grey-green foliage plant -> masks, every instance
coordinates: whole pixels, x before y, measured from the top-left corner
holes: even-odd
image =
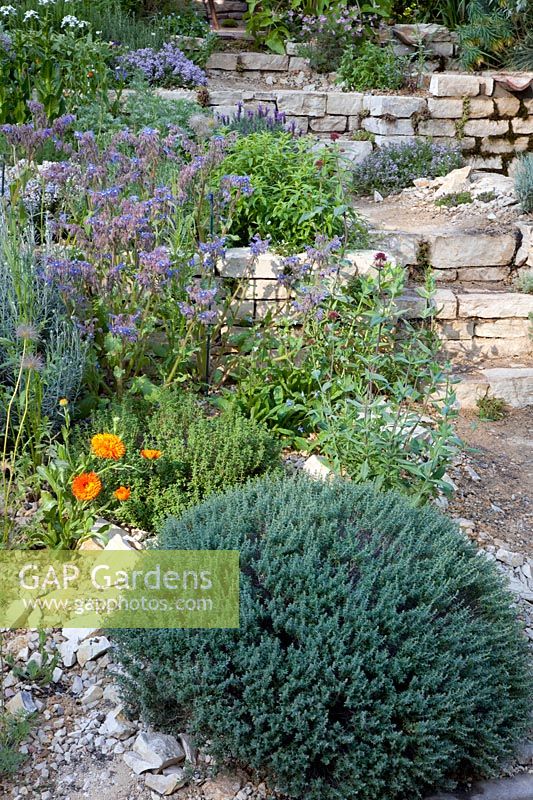
[[[213,493],[244,482],[249,478],[280,469],[280,444],[264,426],[232,411],[227,411],[221,414],[211,413],[192,397],[173,390],[161,390],[154,401],[126,399],[120,404],[113,404],[106,410],[95,414],[90,422],[90,431],[80,427],[79,449],[83,448],[89,434],[114,429],[124,440],[133,468],[127,482],[131,489],[131,498],[120,505],[117,512],[121,520],[153,530],[170,514],[178,514]],[[146,469],[147,463],[140,455],[141,448],[158,449],[163,454]]]
[[[16,774],[21,766],[27,758],[26,754],[20,752],[19,747],[29,735],[32,727],[32,717],[23,713],[19,713],[14,715],[4,710],[0,710],[0,777],[10,777]]]
[[[58,664],[60,659],[60,655],[58,650],[52,653],[49,652],[46,646],[46,633],[42,629],[39,633],[39,639],[38,648],[35,652],[38,656],[38,658],[33,657],[26,663],[19,665],[13,657],[6,656],[6,662],[11,669],[14,676],[17,680],[38,685],[43,687],[49,685],[52,681],[54,671]]]
[[[221,165],[220,174],[249,175],[253,193],[240,199],[233,214],[229,233],[236,237],[236,243],[247,245],[257,233],[263,238],[270,237],[273,247],[296,253],[314,241],[316,234],[322,234],[330,238],[336,235],[343,235],[348,224],[354,242],[363,242],[363,226],[348,202],[344,184],[344,175],[334,154],[327,147],[320,151],[312,150],[308,137],[294,138],[290,133],[270,132],[259,132],[236,140]]]
[[[364,91],[374,89],[388,90],[401,88],[407,77],[409,58],[397,56],[390,45],[383,47],[367,39],[361,46],[349,48],[344,51],[337,73],[337,81],[345,91]]]
[[[441,491],[449,494],[451,488],[445,473],[458,451],[459,442],[453,427],[455,398],[447,369],[439,363],[440,343],[432,328],[437,310],[433,301],[435,285],[431,273],[426,274],[426,286],[418,290],[419,328],[408,321],[402,308],[402,296],[405,291],[404,271],[384,263],[378,273],[377,289],[371,310],[361,315],[357,333],[355,327],[346,331],[347,341],[351,342],[366,329],[363,353],[359,352],[359,372],[344,375],[345,392],[331,392],[329,382],[325,383],[320,394],[322,401],[314,405],[312,416],[318,433],[314,445],[334,468],[358,483],[371,480],[378,489],[399,490],[411,495],[415,503],[424,503]],[[342,343],[337,330],[337,348]],[[341,319],[344,312],[339,305]]]
[[[521,273],[515,281],[513,285],[516,291],[529,294],[533,294],[533,269],[530,269]]]
[[[214,119],[196,103],[186,99],[171,99],[159,96],[154,90],[139,82],[125,97],[117,113],[113,113],[100,104],[87,104],[76,114],[76,130],[93,130],[102,135],[127,127],[136,133],[146,127],[153,128],[165,133],[173,126],[181,127],[189,136],[194,132],[189,123],[191,119],[200,116],[205,119],[205,125],[214,127]]]
[[[517,163],[517,168],[515,174],[515,188],[517,196],[524,211],[528,213],[533,211],[533,154],[527,153],[520,157]]]
[[[66,398],[74,402],[80,390],[86,363],[86,349],[77,326],[68,316],[58,290],[48,285],[42,276],[32,240],[34,233],[31,228],[17,232],[16,217],[11,218],[9,224],[3,212],[0,212],[0,390],[6,403],[2,403],[3,410],[12,393],[23,356],[27,361],[22,370],[21,397],[30,374],[33,382],[29,412],[26,418],[26,436],[38,441],[46,425],[46,418],[53,422],[58,419],[59,399]],[[2,410],[0,418],[4,422]],[[15,412],[15,422],[19,418]]]
[[[448,368],[440,363],[440,343],[433,329],[435,313],[433,277],[428,272],[425,285],[417,290],[418,321],[410,321],[402,304],[407,278],[404,268],[386,261],[384,254],[379,253],[371,273],[355,277],[346,284],[330,282],[329,291],[316,292],[321,301],[291,320],[288,316],[268,319],[265,330],[252,328],[239,339],[241,349],[234,367],[235,386],[218,401],[266,424],[292,446],[321,453],[337,472],[347,473],[355,482],[373,480],[379,487],[404,491],[420,504],[439,492],[451,489],[445,474],[459,445],[452,424],[455,414]],[[428,430],[427,417],[434,419]],[[303,291],[296,303],[306,296]]]
[[[436,143],[429,140],[419,140],[411,143],[393,144],[376,150],[367,156],[353,171],[354,190],[358,194],[367,195],[376,190],[385,195],[396,193],[411,185],[414,179],[421,177],[436,177],[445,175],[454,169],[462,166],[464,162],[460,148],[457,144],[451,145]]]
[[[343,800],[359,797],[369,800],[417,800],[436,789],[450,788],[458,781],[495,773],[528,728],[532,680],[525,638],[519,628],[503,578],[450,521],[432,508],[416,509],[395,493],[385,494],[351,483],[267,478],[210,499],[177,519],[170,519],[161,532],[161,548],[236,549],[240,552],[240,629],[231,630],[118,631],[118,656],[125,699],[146,721],[174,734],[185,729],[220,763],[231,759],[267,775],[268,784],[297,800]]]

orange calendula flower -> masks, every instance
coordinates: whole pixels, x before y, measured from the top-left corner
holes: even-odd
[[[122,440],[114,434],[107,433],[103,433],[92,436],[91,443],[92,453],[99,458],[110,459],[117,461],[123,457],[126,451],[126,448]]]
[[[162,451],[155,449],[142,449],[139,454],[144,458],[148,460],[154,460],[159,459],[162,455]]]
[[[89,501],[95,499],[100,493],[102,489],[102,483],[98,475],[94,472],[89,472],[85,473],[82,473],[74,478],[72,482],[71,489],[74,496],[81,501]]]
[[[126,501],[131,497],[131,492],[130,487],[120,486],[113,493],[116,499],[120,501]]]

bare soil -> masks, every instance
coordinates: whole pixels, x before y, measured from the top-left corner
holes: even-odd
[[[521,410],[512,410],[503,420],[495,422],[482,421],[473,413],[463,413],[458,420],[458,430],[466,449],[465,463],[450,473],[458,488],[450,504],[448,511],[451,515],[471,520],[475,525],[472,537],[482,545],[493,544],[533,557],[533,407]]]

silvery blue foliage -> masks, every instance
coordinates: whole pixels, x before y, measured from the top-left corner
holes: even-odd
[[[530,213],[533,209],[533,156],[530,152],[519,158],[515,176],[515,183],[516,193],[519,200],[524,211]]]
[[[25,232],[17,242],[7,227],[5,219],[0,211],[0,391],[13,386],[20,362],[21,348],[21,328],[33,339],[32,350],[38,363],[42,393],[41,412],[52,420],[57,414],[59,400],[64,397],[71,401],[76,399],[79,392],[86,363],[86,346],[74,321],[68,317],[58,290],[44,281],[40,274],[40,265],[35,255],[31,229]]]

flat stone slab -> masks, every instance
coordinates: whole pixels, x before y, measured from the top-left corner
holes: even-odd
[[[475,408],[477,399],[482,398],[487,392],[490,396],[501,398],[510,406],[514,408],[522,408],[533,405],[533,367],[512,367],[508,368],[486,368],[481,370],[477,376],[463,376],[460,382],[454,387],[458,402],[462,408]],[[533,798],[533,791],[530,797]]]
[[[468,792],[446,793],[440,793],[427,798],[424,800],[532,800],[533,796],[533,774],[524,773],[510,778],[479,782],[474,785],[472,791]]]

